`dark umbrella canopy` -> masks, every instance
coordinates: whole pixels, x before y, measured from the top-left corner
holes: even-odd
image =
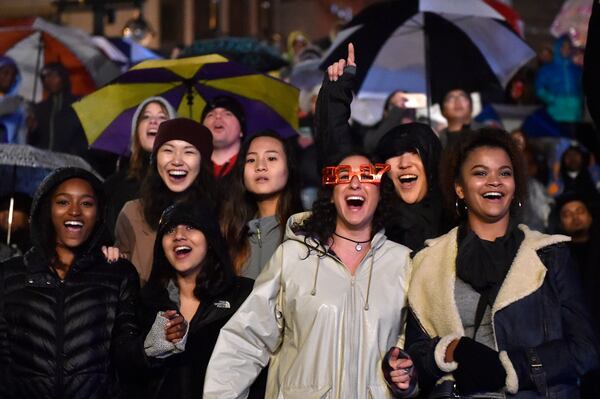
[[[384,97],[390,92],[397,89],[428,93],[437,102],[448,89],[460,87],[470,91],[492,90],[504,86],[518,69],[536,54],[501,18],[504,18],[481,0],[431,0],[426,2],[417,0],[398,0],[377,3],[365,9],[352,20],[339,35],[321,64],[322,68],[341,58],[345,58],[349,41],[354,43],[357,66],[357,79],[360,84],[359,97]]]
[[[15,192],[21,192],[33,195],[41,182],[50,172],[58,168],[69,166],[78,167],[95,173],[89,164],[80,157],[68,154],[48,151],[39,149],[28,145],[6,144],[0,144],[0,195],[6,195]]]
[[[220,54],[228,58],[255,70],[261,72],[266,72],[279,69],[289,64],[275,49],[252,38],[238,37],[222,37],[222,38],[199,40],[184,49],[181,55],[185,57],[212,54]]]

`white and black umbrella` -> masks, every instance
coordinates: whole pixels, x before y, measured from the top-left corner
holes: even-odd
[[[358,95],[363,98],[385,98],[391,91],[399,89],[411,92],[427,93],[430,100],[437,102],[446,91],[459,87],[469,91],[484,91],[504,88],[514,74],[536,54],[514,31],[498,12],[481,0],[388,0],[367,7],[350,21],[340,33],[323,59],[322,68],[341,58],[346,58],[348,42],[354,43],[357,66],[357,78],[360,84]]]

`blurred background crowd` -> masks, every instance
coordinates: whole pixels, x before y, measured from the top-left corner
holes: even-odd
[[[589,23],[596,0],[472,0],[462,2],[402,0],[274,0],[0,1],[0,261],[26,252],[31,246],[28,220],[34,194],[45,176],[61,165],[83,167],[102,180],[108,195],[105,221],[117,247],[133,262],[144,285],[150,277],[154,244],[163,208],[183,197],[218,205],[220,227],[228,246],[235,273],[254,279],[282,239],[283,223],[293,212],[311,209],[320,186],[324,152],[336,148],[321,146],[317,102],[327,67],[348,55],[348,43],[354,43],[356,59],[349,127],[339,145],[350,143],[372,154],[381,151],[380,139],[393,128],[416,121],[432,126],[444,151],[449,151],[464,132],[486,127],[505,129],[523,154],[527,164],[528,188],[520,220],[536,231],[566,234],[593,311],[600,309],[598,295],[600,284],[600,108],[597,100],[600,32]],[[172,140],[190,143],[202,154],[196,170],[162,175],[157,150]],[[245,163],[257,162],[267,147],[283,155],[281,185],[264,194],[252,184]],[[322,94],[334,109],[335,94]],[[208,196],[199,186],[214,181]],[[156,140],[162,122],[163,137]]]

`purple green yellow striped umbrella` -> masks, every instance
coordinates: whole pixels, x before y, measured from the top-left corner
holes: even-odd
[[[207,101],[218,95],[228,95],[238,100],[243,107],[246,115],[247,136],[265,129],[273,129],[283,137],[289,137],[296,134],[298,126],[297,110],[298,106],[298,90],[287,83],[228,60],[222,56],[214,54],[210,55],[172,60],[147,60],[135,66],[105,86],[77,102],[73,106],[82,124],[91,147],[119,154],[128,154],[130,147],[131,120],[137,106],[145,99],[152,96],[161,96],[169,101],[181,116],[198,120]]]

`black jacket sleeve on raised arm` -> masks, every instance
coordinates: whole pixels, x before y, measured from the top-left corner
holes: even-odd
[[[323,84],[319,92],[316,108],[316,121],[315,142],[317,150],[317,158],[319,170],[330,162],[332,154],[342,154],[352,149],[352,142],[351,129],[349,122],[351,112],[350,107],[353,97],[352,91],[354,84],[354,78],[356,71],[356,67],[346,67],[341,77],[336,81],[330,81],[326,75]]]

